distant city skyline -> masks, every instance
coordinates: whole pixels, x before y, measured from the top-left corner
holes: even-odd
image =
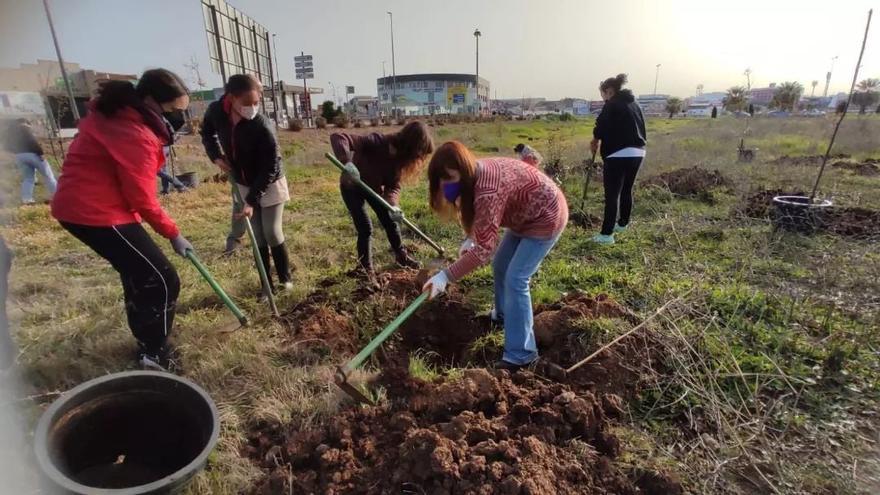
[[[387,76],[392,72],[387,10],[394,12],[397,74],[433,72],[471,73],[475,72],[474,29],[480,29],[480,75],[491,81],[491,98],[545,97],[598,99],[598,81],[625,71],[635,94],[652,94],[657,64],[661,64],[656,93],[685,97],[694,95],[699,84],[704,92],[723,91],[734,85],[746,85],[745,68],[751,68],[752,88],[785,81],[799,81],[809,95],[811,81],[818,80],[817,94],[821,94],[832,57],[837,56],[829,94],[848,90],[868,9],[879,4],[878,0],[852,0],[829,6],[828,2],[779,0],[773,2],[744,0],[734,3],[691,0],[606,2],[513,0],[453,1],[438,3],[399,0],[296,2],[281,0],[241,0],[229,2],[276,34],[281,80],[295,84],[292,59],[302,51],[314,55],[316,79],[309,84],[325,88],[325,98],[332,98],[332,89],[353,85],[358,95],[375,95],[384,60]],[[185,65],[195,56],[208,87],[219,87],[223,81],[211,71],[199,0],[50,0],[65,59],[99,71],[137,73],[157,65],[176,71],[191,82],[195,79]],[[10,67],[56,57],[40,1],[0,0],[0,67]],[[874,25],[859,78],[880,77],[880,26]]]

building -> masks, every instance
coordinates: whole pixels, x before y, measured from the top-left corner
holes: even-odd
[[[358,118],[374,118],[379,117],[380,109],[378,97],[370,96],[353,96],[347,104],[348,111]]]
[[[765,108],[769,107],[776,90],[776,83],[771,83],[767,88],[757,88],[749,90],[749,103],[753,105],[757,108]]]
[[[686,100],[685,104],[686,110],[686,115],[690,117],[711,117],[713,108],[716,108],[720,114],[723,110],[724,100],[726,97],[726,92],[710,92],[708,93],[703,93],[697,96],[692,97]]]
[[[27,116],[35,118],[47,118],[46,106],[48,102],[53,117],[62,129],[75,127],[74,120],[64,82],[61,75],[60,64],[52,60],[37,60],[37,64],[21,64],[16,68],[0,68],[0,114],[12,114],[26,108]],[[86,111],[86,102],[94,96],[102,83],[111,80],[137,81],[137,76],[133,74],[124,74],[95,71],[81,68],[80,64],[67,62],[65,66],[79,113],[83,115]],[[37,116],[37,100],[43,102],[42,108]],[[29,102],[23,106],[14,102]]]
[[[489,81],[479,77],[479,85],[476,84],[476,76],[472,74],[450,74],[432,73],[430,74],[415,74],[391,76],[377,79],[377,91],[381,111],[387,115],[396,107],[398,112],[408,115],[417,115],[483,113],[489,113]],[[392,101],[396,94],[396,102]]]
[[[661,116],[666,114],[666,105],[669,95],[655,94],[649,95],[641,95],[636,99],[644,114],[650,116]]]

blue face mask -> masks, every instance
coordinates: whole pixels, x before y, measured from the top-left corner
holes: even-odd
[[[450,183],[443,184],[443,192],[444,196],[450,203],[454,203],[459,197],[461,192],[461,186],[460,182],[454,182]]]

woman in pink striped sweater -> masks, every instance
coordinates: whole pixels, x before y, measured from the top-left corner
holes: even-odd
[[[435,152],[429,166],[430,206],[438,213],[457,216],[468,237],[460,251],[458,260],[429,280],[423,290],[430,290],[432,298],[445,291],[447,284],[460,279],[492,260],[495,289],[495,319],[503,321],[505,332],[504,354],[496,367],[515,371],[533,363],[538,357],[533,328],[533,319],[529,281],[559,238],[567,223],[568,209],[565,197],[553,181],[535,167],[514,158],[488,158],[477,160],[463,144],[454,141],[445,143]],[[503,227],[508,229],[499,243],[499,230]]]

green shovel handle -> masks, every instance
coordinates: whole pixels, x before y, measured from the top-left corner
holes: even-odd
[[[248,319],[221,287],[212,276],[196,255],[193,250],[186,250],[186,258],[190,260],[197,270],[220,298],[226,306],[235,316],[243,327],[248,325]]]
[[[271,287],[271,285],[260,255],[256,238],[249,218],[246,217],[242,219],[245,223],[247,233],[251,242],[252,250],[263,290],[267,298],[273,316],[278,317],[280,316]],[[233,199],[236,204],[242,207],[246,204],[237,186],[233,180],[232,182],[232,189]]]
[[[427,291],[421,294],[398,316],[389,324],[375,337],[353,358],[339,370],[346,376],[355,369],[361,366],[366,359],[392,334],[429,298],[430,293]]]
[[[384,208],[390,212],[394,209],[391,205],[358,177],[354,177],[347,173],[344,165],[332,154],[328,152],[324,154],[339,170],[348,176],[348,178],[358,185],[363,191]],[[445,250],[425,234],[414,224],[408,218],[403,218],[402,222],[440,254],[441,256],[445,255]]]

